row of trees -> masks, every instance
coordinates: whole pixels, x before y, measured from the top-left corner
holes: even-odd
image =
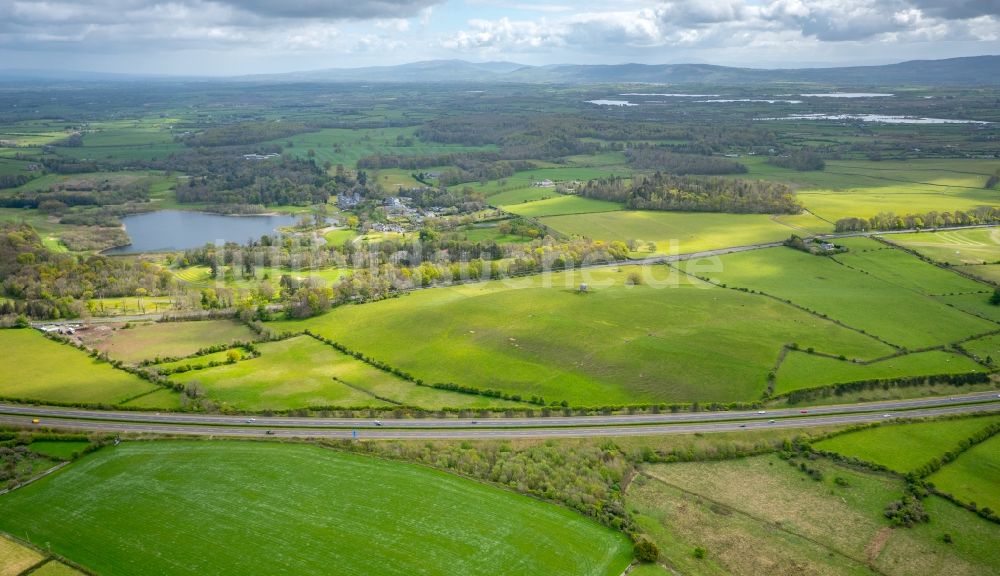
[[[650,176],[637,176],[630,181],[620,177],[610,177],[590,181],[579,191],[582,196],[625,203],[631,209],[744,213],[797,213],[802,210],[790,187],[779,183],[710,177],[680,176],[657,172]]]
[[[850,217],[837,220],[835,226],[836,232],[845,232],[883,230],[897,230],[990,224],[1000,222],[1000,210],[994,207],[983,206],[967,211],[941,212],[932,211],[925,213],[898,215],[892,212],[882,212],[869,218],[859,217]]]

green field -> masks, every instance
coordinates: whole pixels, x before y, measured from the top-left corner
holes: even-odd
[[[549,199],[506,206],[506,211],[522,216],[535,218],[549,216],[617,211],[623,209],[622,204],[577,196],[557,196]]]
[[[888,241],[914,250],[933,260],[954,265],[992,263],[1000,262],[1000,229],[991,227],[974,229],[885,235]]]
[[[362,362],[308,336],[297,337],[258,345],[261,356],[222,366],[176,374],[170,379],[187,384],[198,381],[208,397],[226,407],[244,410],[282,410],[313,407],[387,407],[395,405],[418,406],[428,408],[457,407],[482,407],[490,405],[514,405],[500,401],[492,401],[484,397],[437,390],[418,386]]]
[[[962,347],[982,360],[990,358],[995,362],[1000,361],[1000,335],[992,335],[962,343]]]
[[[5,358],[19,360],[0,363],[0,398],[47,402],[100,404],[116,404],[150,391],[156,390],[157,386],[129,373],[114,368],[109,364],[90,357],[84,352],[47,339],[34,330],[2,329],[0,333],[0,349],[4,350]]]
[[[129,442],[97,452],[40,481],[1,497],[0,530],[20,535],[100,574],[316,574],[320,573],[404,575],[487,574],[529,575],[618,576],[631,559],[631,546],[627,538],[566,509],[424,467],[341,453],[305,445],[250,442]]]
[[[994,511],[1000,510],[1000,434],[993,437],[969,449],[952,462],[947,464],[938,471],[928,477],[928,481],[932,482],[942,492],[949,493],[966,503],[975,503],[981,508],[989,507]]]
[[[173,322],[144,324],[127,329],[117,329],[110,333],[98,333],[92,338],[86,336],[88,344],[113,358],[132,363],[156,358],[181,357],[192,354],[205,347],[239,341],[253,341],[258,337],[246,326],[231,320],[209,320],[205,321]]]
[[[801,306],[882,338],[896,345],[913,349],[953,342],[995,330],[996,324],[945,305],[919,288],[923,279],[927,277],[929,289],[941,288],[945,281],[937,280],[942,271],[913,257],[907,260],[890,251],[879,251],[858,255],[848,254],[842,257],[874,270],[871,274],[862,269],[853,269],[839,263],[836,258],[822,257],[783,247],[723,255],[715,271],[705,270],[698,273],[730,286],[758,290]],[[947,283],[958,282],[978,289],[978,283],[961,278]],[[688,270],[705,264],[699,260],[684,263]]]
[[[896,249],[867,238],[846,238],[837,240],[838,244],[849,248],[849,252],[834,256],[835,260],[855,269],[860,270],[885,282],[913,292],[931,295],[959,294],[980,292],[988,295],[992,291],[991,287],[938,267],[932,266],[902,250]]]
[[[681,254],[728,247],[780,241],[787,238],[797,230],[779,223],[767,215],[710,213],[639,211],[614,211],[588,214],[574,214],[539,218],[542,223],[563,234],[607,241],[635,239],[643,243],[653,241],[657,247],[656,252],[662,254]]]
[[[978,206],[999,204],[994,191],[984,189],[985,181],[1000,165],[997,160],[923,159],[918,162],[828,161],[825,170],[814,172],[797,172],[775,168],[763,163],[748,162],[752,176],[757,175],[766,179],[784,181],[796,186],[798,197],[805,207],[819,216],[831,221],[847,217],[870,217],[880,212],[892,212],[899,214],[969,210]]]
[[[781,394],[801,389],[834,384],[865,380],[927,375],[967,373],[987,370],[986,368],[966,356],[938,350],[933,350],[894,357],[867,364],[854,363],[850,359],[842,360],[810,354],[803,351],[790,351],[778,370],[775,385],[775,394]]]
[[[831,353],[870,359],[892,352],[887,345],[772,300],[709,286],[662,266],[594,269],[419,291],[399,298],[369,304],[338,307],[325,315],[301,321],[282,321],[272,324],[278,331],[310,329],[429,382],[447,382],[532,396],[582,405],[645,402],[749,400],[760,396],[782,345],[794,341]],[[624,283],[632,272],[646,277],[642,286],[629,286]],[[591,287],[589,294],[577,294],[576,287],[583,281]]]
[[[759,574],[861,575],[876,573],[889,576],[948,575],[987,575],[1000,573],[1000,553],[994,543],[1000,538],[1000,528],[938,497],[929,497],[922,502],[932,521],[909,528],[891,529],[882,514],[887,503],[903,495],[903,480],[857,471],[821,459],[808,464],[824,473],[822,481],[816,482],[774,455],[717,462],[678,463],[650,466],[630,485],[626,502],[638,511],[637,522],[653,537],[678,573],[697,575],[725,574],[753,576]],[[697,545],[706,549],[705,559],[696,559],[692,552]],[[942,542],[943,533],[952,534],[953,544]],[[836,485],[834,478],[841,478],[847,486]]]
[[[28,445],[29,449],[33,452],[59,460],[68,460],[72,459],[73,455],[79,453],[86,448],[90,443],[85,440],[35,440]]]
[[[912,423],[889,423],[876,427],[843,434],[815,443],[815,448],[879,464],[902,474],[921,467],[932,459],[957,448],[960,442],[995,422],[1000,422],[1000,415],[968,418],[935,420]]]

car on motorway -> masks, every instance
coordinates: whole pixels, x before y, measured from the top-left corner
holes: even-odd
[[[265,433],[265,435],[273,435],[276,433],[272,430],[266,430]]]
[[[772,419],[771,419],[767,422],[771,424],[772,424],[776,422],[776,420]]]
[[[741,428],[745,428],[748,426],[745,424],[740,424],[739,427]]]
[[[887,418],[892,417],[890,416],[892,415],[887,413],[882,415],[883,418]]]
[[[764,410],[761,410],[757,411],[757,414],[766,414],[766,411]]]
[[[802,414],[804,414],[808,413],[808,410],[800,410],[801,415]]]
[[[376,420],[375,419],[374,424],[376,427],[380,427],[382,426],[382,422],[380,420]]]
[[[31,420],[33,424],[39,424],[41,419],[35,418]]]

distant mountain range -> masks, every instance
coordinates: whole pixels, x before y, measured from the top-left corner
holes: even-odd
[[[356,68],[338,68],[298,72],[241,76],[220,78],[147,76],[76,72],[17,70],[0,70],[0,81],[103,81],[138,80],[284,82],[343,82],[522,83],[590,84],[595,83],[719,84],[726,85],[757,85],[788,82],[845,85],[1000,85],[1000,56],[990,55],[936,60],[916,60],[886,65],[821,68],[769,69],[731,67],[701,64],[671,64],[565,65],[531,66],[502,61],[477,63],[461,60],[432,60],[399,65]]]

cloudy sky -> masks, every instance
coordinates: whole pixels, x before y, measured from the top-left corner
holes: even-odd
[[[1000,0],[367,0],[0,0],[0,68],[33,68],[179,74],[226,75],[404,63],[424,59],[506,60],[529,64],[580,63],[669,63],[694,62],[765,67],[886,63],[900,60],[1000,53]]]

